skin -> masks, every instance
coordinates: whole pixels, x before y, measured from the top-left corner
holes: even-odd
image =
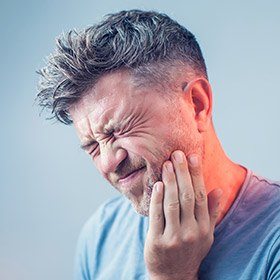
[[[77,103],[72,105],[69,111],[82,145],[91,141],[96,141],[84,149],[90,155],[96,167],[107,181],[130,200],[135,210],[141,215],[150,216],[148,233],[145,246],[145,260],[151,279],[195,279],[200,263],[211,248],[215,224],[219,223],[233,202],[246,176],[246,169],[230,160],[225,154],[215,133],[212,122],[212,91],[208,81],[200,77],[196,77],[190,83],[184,71],[178,71],[172,88],[159,88],[151,86],[138,86],[130,74],[124,71],[120,71],[104,75]],[[129,185],[122,184],[119,179],[138,168],[143,168]],[[178,165],[173,156],[175,150],[183,155],[183,162]],[[192,154],[197,160],[197,165],[192,165],[187,160]],[[174,172],[167,172],[165,164],[170,164]]]
[[[180,151],[175,151],[172,155],[172,161],[165,162],[163,169],[163,181],[155,183],[155,191],[153,191],[150,209],[150,225],[146,240],[144,254],[147,268],[150,273],[150,279],[196,279],[201,262],[208,252],[214,240],[213,234],[216,222],[219,215],[219,203],[222,193],[220,189],[212,191],[207,197],[205,186],[202,174],[202,165],[199,156],[193,154],[186,160],[185,154]]]

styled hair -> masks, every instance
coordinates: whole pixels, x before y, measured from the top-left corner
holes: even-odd
[[[130,10],[107,15],[102,22],[80,31],[72,30],[56,39],[56,50],[47,58],[46,66],[36,72],[41,76],[38,85],[37,103],[44,109],[50,109],[52,115],[49,119],[54,118],[63,123],[68,124],[72,123],[68,110],[71,105],[79,100],[86,91],[95,85],[102,75],[120,70],[126,70],[136,77],[145,79],[150,82],[161,84],[169,78],[168,71],[176,64],[186,66],[193,75],[201,76],[207,79],[207,70],[201,50],[193,34],[168,16],[164,14],[152,11]]]

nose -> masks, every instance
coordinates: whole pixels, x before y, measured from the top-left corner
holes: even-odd
[[[99,164],[98,164],[101,172],[106,178],[110,172],[115,172],[118,166],[127,156],[127,151],[121,147],[114,147],[114,143],[102,143],[99,148],[100,150]]]

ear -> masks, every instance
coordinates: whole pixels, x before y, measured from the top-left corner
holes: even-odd
[[[197,126],[199,132],[203,132],[207,130],[210,126],[212,119],[212,92],[211,87],[209,83],[206,79],[202,78],[198,78],[188,83],[183,89],[184,93],[187,93],[189,103],[192,107],[194,116]]]

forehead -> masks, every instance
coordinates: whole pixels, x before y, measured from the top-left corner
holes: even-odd
[[[94,87],[87,91],[79,101],[70,107],[69,111],[74,123],[74,125],[79,132],[84,132],[81,134],[89,134],[90,130],[94,132],[102,131],[112,125],[117,126],[119,120],[125,121],[125,116],[131,115],[137,111],[141,110],[145,110],[147,96],[149,91],[146,89],[140,89],[134,82],[132,76],[125,72],[118,72],[105,75],[98,81]]]
[[[129,74],[118,72],[117,73],[107,74],[100,78],[98,82],[91,88],[85,92],[84,92],[82,97],[70,107],[69,111],[72,117],[75,122],[80,120],[84,115],[91,113],[93,109],[102,111],[101,106],[108,103],[113,103],[117,99],[120,101],[124,101],[129,98],[133,91],[133,81]]]

